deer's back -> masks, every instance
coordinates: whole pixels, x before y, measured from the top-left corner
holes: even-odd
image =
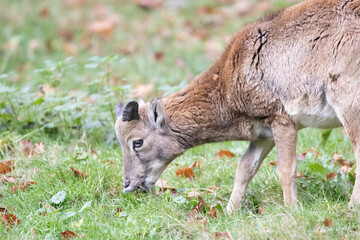
[[[332,104],[328,99],[329,89],[329,84],[336,82],[340,84],[346,81],[350,88],[358,88],[360,84],[360,0],[347,1],[333,0],[317,0],[315,1],[307,1],[289,8],[267,19],[248,26],[236,36],[230,55],[229,65],[237,59],[236,54],[243,49],[243,61],[233,77],[237,82],[242,78],[241,85],[256,86],[262,90],[257,93],[268,95],[263,97],[271,103],[278,99],[282,104],[284,109],[302,126],[308,126],[324,128],[333,127],[340,125]],[[235,90],[240,87],[237,83]]]

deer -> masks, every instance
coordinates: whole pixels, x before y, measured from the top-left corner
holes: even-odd
[[[229,214],[239,209],[249,183],[256,173],[267,154],[276,146],[277,154],[277,170],[285,205],[298,205],[296,181],[296,154],[297,132],[306,127],[322,129],[330,129],[344,126],[353,147],[357,165],[360,166],[360,89],[360,0],[308,0],[292,6],[245,26],[233,37],[217,60],[205,71],[199,75],[185,88],[164,98],[155,97],[148,104],[141,101],[130,101],[125,106],[119,102],[116,107],[116,117],[115,131],[122,149],[124,177],[124,193],[139,190],[149,192],[167,166],[176,158],[192,147],[208,143],[226,141],[250,141],[249,146],[238,164],[234,180],[233,190],[226,209]],[[357,206],[360,202],[360,168],[357,168],[354,188],[349,202],[350,206]]]

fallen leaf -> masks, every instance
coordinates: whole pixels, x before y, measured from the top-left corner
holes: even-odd
[[[48,17],[49,15],[49,9],[45,7],[41,8],[39,12],[39,16],[43,17],[44,18]]]
[[[193,178],[195,177],[194,173],[192,169],[188,167],[183,167],[176,170],[176,176],[182,176],[186,178]]]
[[[333,224],[331,220],[327,218],[325,218],[324,223],[325,226],[328,227],[332,228],[333,226]]]
[[[48,203],[47,203],[43,206],[46,208],[52,211],[56,211],[57,209]]]
[[[12,176],[10,176],[0,175],[0,182],[3,183],[7,182],[11,183],[15,183],[16,182],[16,178]]]
[[[207,205],[203,198],[200,196],[198,196],[199,203],[198,204],[195,208],[200,214],[202,206],[207,207]]]
[[[37,183],[32,181],[28,181],[28,182],[18,184],[18,185],[13,186],[10,190],[10,192],[14,192],[18,190],[19,188],[23,191],[25,191],[25,189],[31,185],[37,184]]]
[[[11,226],[12,225],[17,224],[21,224],[21,221],[13,214],[4,214],[2,217],[2,224],[4,225],[6,224]]]
[[[199,160],[197,160],[197,165],[199,170],[201,170],[201,161]]]
[[[352,167],[347,165],[344,165],[340,167],[340,170],[345,173],[347,174],[351,172],[352,171]]]
[[[174,188],[169,186],[168,182],[167,181],[162,179],[157,179],[159,180],[155,183],[155,187],[156,186],[160,188],[159,191],[156,191],[157,196],[158,195],[162,192],[167,192],[165,191],[170,190],[172,194],[172,195],[176,195],[177,194],[177,190]]]
[[[277,161],[272,161],[274,162],[270,162],[269,165],[274,166],[278,165],[277,164]]]
[[[78,52],[77,46],[73,43],[67,42],[65,42],[63,46],[64,51],[70,56],[76,56]]]
[[[83,178],[87,178],[88,176],[89,175],[79,170],[72,168],[71,168],[76,177]]]
[[[73,39],[73,35],[74,35],[73,31],[69,29],[59,29],[58,31],[58,35],[62,37],[63,39],[64,37],[64,40],[68,42],[72,40]]]
[[[219,211],[216,209],[215,208],[216,205],[211,205],[210,208],[210,210],[208,214],[209,217],[215,218],[219,215]]]
[[[32,226],[30,229],[31,237],[32,239],[36,238],[36,233],[34,228]]]
[[[45,147],[43,143],[42,142],[38,143],[36,143],[33,145],[30,140],[22,140],[24,141],[20,141],[20,145],[23,150],[29,158],[36,155],[38,156],[43,154],[44,152],[45,154]]]
[[[311,147],[310,147],[308,151],[309,152],[310,152],[314,155],[316,159],[320,156],[320,153],[315,149],[317,148]]]
[[[336,153],[333,153],[333,159],[335,162],[336,163],[342,160],[344,160],[342,154],[341,156],[338,152],[334,152]]]
[[[54,93],[55,92],[55,88],[54,88],[48,84],[44,84],[39,86],[37,91],[36,92],[36,96],[39,97],[44,97],[42,96],[48,97],[49,95]],[[29,140],[24,140],[27,141],[31,141]]]
[[[197,190],[193,190],[189,192],[187,196],[189,197],[187,198],[190,198],[197,197],[201,195],[200,192],[197,191]]]
[[[11,161],[0,161],[0,174],[5,174],[9,173],[13,170],[14,170],[13,162]]]
[[[165,53],[164,55],[164,52],[156,52],[155,54],[154,52],[154,57],[156,61],[162,61],[164,57]]]
[[[221,158],[227,157],[231,158],[235,156],[231,151],[225,150],[221,150],[217,153],[216,154],[217,156]]]
[[[333,172],[329,172],[331,173],[326,174],[326,178],[329,180],[333,180],[336,176],[337,174]]]
[[[170,187],[167,181],[162,179],[158,179],[156,183],[155,182],[155,186],[162,188],[170,188]]]
[[[202,161],[198,160],[196,161],[189,166],[189,168],[194,169],[196,166],[197,165],[199,170],[201,170],[201,162]]]
[[[296,173],[296,178],[306,178],[306,176],[299,172]]]
[[[208,194],[209,193],[212,193],[216,191],[216,190],[220,190],[221,188],[222,187],[215,186],[213,187],[211,187],[207,189]]]
[[[110,15],[110,16],[103,20],[100,20],[94,21],[87,25],[87,29],[88,31],[97,35],[103,38],[107,38],[111,36],[112,36],[115,31],[117,23],[120,21],[120,16],[115,14]]]
[[[215,239],[222,238],[231,239],[230,235],[226,232],[215,232],[214,235],[215,235]]]
[[[153,8],[159,6],[161,4],[162,0],[133,0],[135,4],[136,4],[141,7],[151,9],[149,8]]]
[[[35,51],[39,49],[39,41],[35,39],[34,39],[30,41],[28,45],[28,46],[31,51]]]
[[[258,210],[258,214],[262,215],[264,213],[264,209],[261,207],[259,207]]]
[[[8,209],[5,205],[4,207],[0,207],[0,213],[6,213]]]
[[[24,141],[20,141],[20,145],[23,150],[26,154],[27,156],[31,155],[32,152],[34,147],[33,146],[31,142],[31,140],[22,140]]]
[[[62,239],[67,239],[65,240],[70,239],[71,239],[79,236],[78,235],[78,234],[75,233],[69,230],[65,230],[67,231],[61,232],[61,234],[60,234]]]
[[[307,153],[308,152],[304,152],[298,155],[298,160],[301,161],[305,161]]]

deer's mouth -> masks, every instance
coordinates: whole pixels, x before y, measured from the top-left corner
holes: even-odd
[[[144,181],[142,181],[136,184],[131,184],[126,188],[122,191],[125,193],[128,193],[136,191],[139,191],[143,193],[147,193],[153,188],[154,184],[152,183],[147,183]]]

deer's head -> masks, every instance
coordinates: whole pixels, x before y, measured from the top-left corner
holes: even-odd
[[[172,160],[184,152],[184,150],[178,142],[173,134],[170,130],[168,124],[168,119],[165,113],[161,99],[155,98],[150,103],[146,104],[142,102],[131,101],[125,107],[119,102],[116,109],[117,120],[115,126],[116,135],[122,147],[124,174],[124,192],[130,192],[139,189],[143,191],[148,191],[152,188],[159,177],[164,170]]]

